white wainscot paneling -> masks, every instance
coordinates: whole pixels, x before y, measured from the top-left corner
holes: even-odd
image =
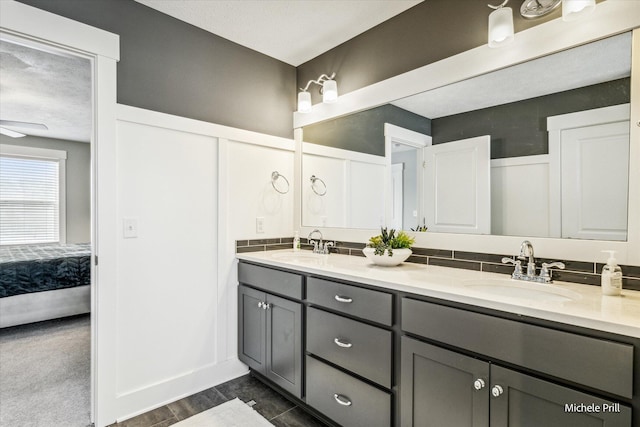
[[[346,199],[347,189],[346,168],[347,162],[343,159],[305,153],[302,162],[302,197],[303,203],[302,222],[305,226],[316,227],[343,227],[347,226],[348,213],[346,207],[349,206]],[[326,194],[321,196],[313,191],[310,179],[313,174],[326,184]],[[317,192],[322,193],[324,187],[319,181],[314,185]]]
[[[543,237],[554,237],[551,233],[552,228],[550,224],[549,163],[548,155],[540,155],[491,160],[491,191],[492,233],[499,235]],[[558,223],[555,229],[559,229]]]
[[[225,209],[230,213],[228,225],[235,239],[258,238],[293,236],[293,222],[294,178],[293,165],[294,151],[233,141],[229,141],[227,155],[227,167],[228,193]],[[271,176],[275,170],[284,177],[279,178],[276,184],[279,191],[288,191],[284,195],[277,192],[272,185]],[[264,233],[256,233],[256,221],[257,217],[264,218]],[[289,181],[288,187],[284,178]]]
[[[376,229],[384,224],[384,210],[385,166],[380,164],[376,164],[353,161],[349,161],[349,184],[350,188],[348,200],[349,211],[350,213],[347,227],[356,228],[361,228]],[[370,208],[362,209],[363,205]]]
[[[217,275],[217,138],[189,131],[188,123],[183,130],[165,128],[164,115],[125,109],[127,118],[147,115],[144,124],[122,119],[117,121],[117,152],[118,176],[117,183],[118,217],[122,228],[118,241],[116,365],[116,389],[119,419],[126,418],[212,386],[238,371],[241,366],[229,367],[216,361],[218,296]],[[133,219],[137,225],[137,238],[124,238],[124,219]]]

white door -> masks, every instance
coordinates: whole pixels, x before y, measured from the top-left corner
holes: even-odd
[[[403,209],[404,199],[403,195],[404,191],[403,186],[403,177],[404,163],[398,163],[391,166],[392,171],[391,175],[392,181],[391,185],[392,197],[392,217],[390,223],[391,229],[402,230],[403,228]]]
[[[627,241],[627,208],[629,149],[629,120],[618,122],[577,128],[563,131],[561,135],[562,227],[562,238],[568,238]]]
[[[426,224],[429,231],[478,234],[490,234],[491,223],[490,212],[491,208],[490,191],[490,137],[489,135],[425,147],[425,202]]]

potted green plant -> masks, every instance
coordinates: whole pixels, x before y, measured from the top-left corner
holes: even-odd
[[[410,256],[412,252],[410,248],[414,244],[415,239],[403,231],[396,232],[395,229],[388,230],[386,227],[382,227],[380,235],[371,237],[368,244],[363,250],[364,255],[373,262],[378,265],[390,266],[394,266],[404,262]]]

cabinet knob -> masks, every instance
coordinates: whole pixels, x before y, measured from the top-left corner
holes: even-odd
[[[348,348],[352,347],[353,344],[348,342],[343,341],[339,338],[334,338],[334,343],[340,347],[344,348]]]
[[[352,404],[352,402],[346,397],[336,393],[335,395],[334,393],[334,398],[338,404],[345,406],[351,406]]]
[[[498,397],[503,394],[504,390],[503,389],[500,385],[496,385],[492,387],[491,392],[494,397]]]
[[[482,379],[476,379],[473,384],[475,389],[476,390],[480,390],[484,388],[485,386],[485,381]]]
[[[263,303],[262,309],[263,308],[265,310],[267,310],[271,308],[271,305],[268,303]]]
[[[351,298],[338,295],[335,295],[335,300],[339,302],[346,303],[352,303],[353,301],[353,299]]]
[[[259,307],[257,308],[262,308],[263,304],[262,300],[261,302],[260,300],[257,305]]]

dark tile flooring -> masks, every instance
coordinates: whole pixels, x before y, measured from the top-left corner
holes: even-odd
[[[253,408],[276,427],[328,427],[324,423],[311,416],[294,403],[250,374],[243,376],[211,388],[119,423],[114,424],[109,427],[166,427],[237,397],[244,402],[255,401]]]

